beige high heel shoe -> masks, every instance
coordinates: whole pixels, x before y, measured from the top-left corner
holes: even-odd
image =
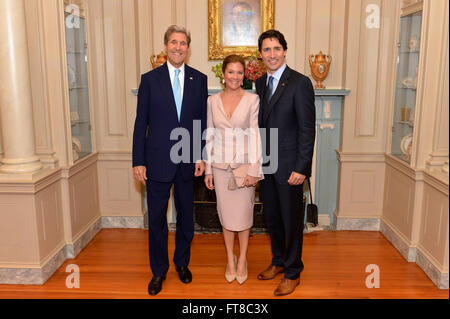
[[[236,273],[234,274],[229,274],[226,272],[225,271],[225,276],[226,280],[230,283],[234,281],[236,278]],[[234,260],[235,270],[237,267],[237,258],[238,257],[234,256]]]
[[[248,278],[248,265],[246,260],[246,266],[245,275],[241,276],[240,276],[236,274],[236,279],[238,283],[242,285]],[[237,272],[237,268],[236,266],[236,270]]]

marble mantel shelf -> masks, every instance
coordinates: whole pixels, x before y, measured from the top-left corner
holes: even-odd
[[[318,96],[348,96],[350,92],[350,90],[342,89],[323,89],[319,90],[315,90],[315,95]]]
[[[321,90],[315,90],[315,95],[318,96],[347,96],[350,92],[350,90],[342,89],[325,89]],[[208,89],[208,92],[210,95],[219,92],[223,89],[219,88],[213,87]],[[138,94],[138,90],[139,89],[135,88],[130,90],[136,97]]]

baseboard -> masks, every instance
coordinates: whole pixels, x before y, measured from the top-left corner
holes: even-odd
[[[49,260],[44,266],[36,268],[0,268],[0,284],[12,284],[35,285],[43,285],[66,260],[65,249],[65,245],[51,258]]]
[[[427,254],[422,251],[420,247],[410,246],[407,240],[386,220],[381,220],[380,230],[386,238],[400,253],[408,262],[415,262],[425,273],[439,289],[449,289],[449,276],[448,272],[441,272],[431,261]]]
[[[380,218],[362,218],[344,217],[340,217],[334,214],[334,224],[336,230],[350,230],[373,231],[380,231]]]
[[[318,214],[318,224],[324,226],[330,226],[330,221],[331,219],[329,214]]]
[[[68,244],[63,247],[41,267],[33,268],[0,268],[0,284],[12,284],[35,285],[43,285],[61,266],[67,259],[75,258],[87,245],[101,229],[101,219],[99,218],[93,222],[91,226],[87,228],[85,232],[72,244]]]
[[[74,245],[67,245],[67,251],[71,253],[68,256],[68,258],[75,258],[89,243],[102,228],[101,219],[101,217],[98,217],[92,224],[73,244]]]
[[[416,263],[425,273],[433,282],[439,289],[449,289],[449,276],[448,272],[444,273],[439,270],[427,257],[425,253],[422,252],[420,248],[418,248],[417,251]]]
[[[101,222],[102,228],[134,228],[141,229],[146,228],[145,225],[146,216],[102,216],[101,218]]]
[[[416,247],[410,246],[410,244],[404,236],[402,236],[400,232],[396,230],[394,226],[390,224],[387,220],[381,219],[380,230],[381,232],[388,240],[400,253],[408,262],[415,262],[416,260],[417,251]]]

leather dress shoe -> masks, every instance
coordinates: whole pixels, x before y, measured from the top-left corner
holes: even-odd
[[[176,271],[178,272],[180,280],[184,283],[190,283],[192,280],[192,274],[186,265],[186,267],[180,267],[176,266]]]
[[[300,282],[300,278],[295,279],[293,280],[285,278],[284,277],[275,291],[274,290],[274,294],[275,296],[279,296],[286,295],[292,293],[299,284]]]
[[[260,273],[257,278],[260,280],[267,280],[272,279],[278,274],[284,272],[284,268],[282,267],[277,266],[273,265],[270,265],[267,269]]]
[[[162,288],[162,284],[165,279],[165,276],[161,276],[163,277],[153,277],[148,286],[148,292],[150,295],[154,295],[158,294],[161,290]]]

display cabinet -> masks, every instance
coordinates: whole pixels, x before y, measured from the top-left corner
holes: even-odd
[[[78,6],[83,3],[78,1],[78,5],[72,4],[66,5],[65,10],[65,29],[66,39],[67,71],[68,79],[71,127],[72,143],[72,158],[74,163],[92,152],[91,123],[89,96],[88,73],[88,60],[87,45],[86,22],[84,14],[84,9]]]
[[[400,19],[398,43],[397,44],[396,69],[395,92],[393,122],[392,129],[391,154],[408,163],[411,163],[411,155],[412,151],[416,104],[417,88],[417,75],[419,66],[420,48],[420,40],[422,21],[422,8],[416,5],[413,10],[403,10]]]

